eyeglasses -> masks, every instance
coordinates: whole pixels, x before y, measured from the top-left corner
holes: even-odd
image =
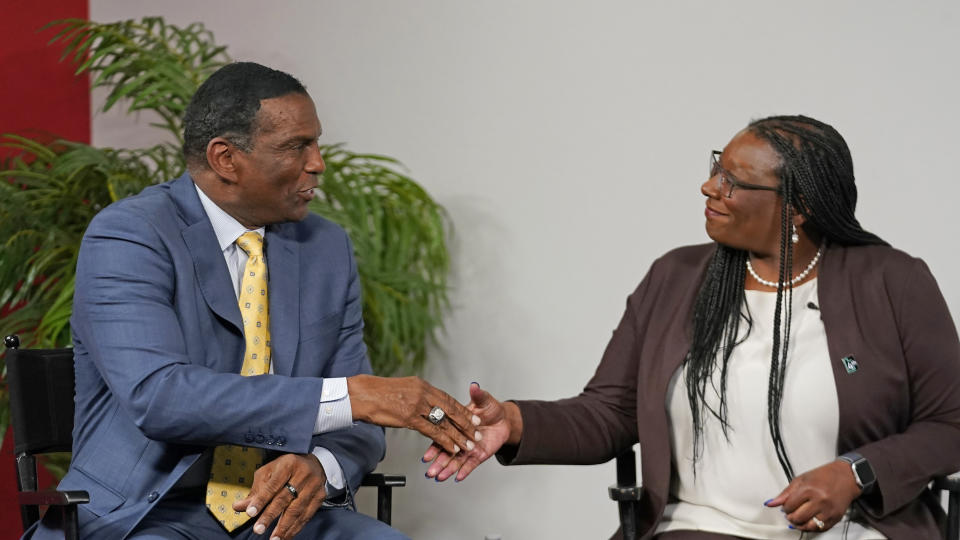
[[[746,190],[755,190],[772,191],[777,193],[781,193],[780,187],[774,187],[755,184],[739,181],[728,171],[723,168],[719,162],[719,157],[722,153],[721,151],[713,150],[710,157],[710,178],[716,178],[717,186],[720,191],[727,198],[731,198],[735,187]]]

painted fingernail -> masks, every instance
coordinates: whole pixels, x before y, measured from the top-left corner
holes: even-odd
[[[471,420],[474,425],[478,426],[481,424],[481,420],[478,415],[473,415],[472,419]]]
[[[792,530],[793,529],[794,529],[796,528],[792,525],[788,525],[788,528]]]
[[[474,439],[477,441],[481,441],[482,439],[482,433],[478,431],[474,433]]]
[[[265,525],[261,524],[262,523],[258,523],[254,525],[253,529],[256,534],[263,534],[265,531]]]
[[[252,517],[257,515],[258,511],[258,510],[255,506],[251,505],[247,507],[246,512],[248,515]]]
[[[769,505],[769,503],[774,499],[769,499],[762,504],[765,506]]]
[[[475,448],[475,444],[471,441],[467,440],[465,444],[469,452]]]
[[[480,386],[478,382],[474,381],[473,381],[469,384],[473,385],[477,385],[479,389],[479,385]]]
[[[455,445],[454,446],[454,454],[456,454],[460,452],[460,450],[459,446]]]

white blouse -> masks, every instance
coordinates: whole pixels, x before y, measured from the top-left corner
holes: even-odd
[[[670,490],[671,500],[655,532],[678,530],[700,530],[751,538],[774,539],[798,539],[801,531],[788,528],[789,523],[779,508],[767,508],[763,503],[779,494],[789,483],[778,461],[767,421],[767,404],[776,293],[746,290],[746,301],[754,324],[749,336],[735,348],[729,360],[727,378],[727,409],[729,428],[725,437],[719,422],[709,411],[705,412],[701,452],[695,476],[693,465],[693,424],[682,367],[673,375],[667,394],[667,403],[674,471]],[[825,330],[817,309],[807,304],[817,305],[817,279],[793,288],[793,315],[781,409],[781,430],[786,451],[796,475],[836,460],[839,416],[838,403],[830,362]],[[880,532],[845,519],[826,532],[817,534],[805,533],[807,538],[864,540],[885,539]],[[707,386],[705,400],[715,410],[719,410],[720,367],[719,361],[712,385]],[[748,327],[742,319],[738,338],[743,339]]]

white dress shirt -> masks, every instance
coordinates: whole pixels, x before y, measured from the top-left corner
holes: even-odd
[[[243,269],[248,258],[247,252],[237,246],[236,241],[242,234],[250,231],[213,202],[199,187],[195,185],[202,205],[212,225],[229,271],[234,290],[238,297],[242,279]],[[314,434],[332,431],[352,426],[352,410],[347,389],[346,377],[324,378],[321,396],[321,403],[318,411],[314,430]],[[318,446],[311,450],[323,466],[327,479],[327,497],[336,497],[344,488],[344,480],[341,466],[334,456],[328,449]],[[263,236],[266,229],[262,227],[253,231]],[[268,372],[273,373],[272,361]]]

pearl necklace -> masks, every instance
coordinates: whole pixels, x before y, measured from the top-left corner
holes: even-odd
[[[821,244],[814,258],[802,272],[792,279],[791,279],[789,284],[792,286],[806,278],[818,263],[823,251],[823,244]],[[746,263],[747,270],[754,279],[761,284],[771,288],[777,288],[782,285],[782,283],[764,280],[754,271],[748,255]]]

